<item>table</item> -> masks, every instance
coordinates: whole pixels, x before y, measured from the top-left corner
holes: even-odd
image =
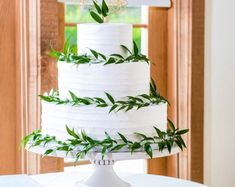
[[[127,182],[131,183],[133,187],[207,187],[207,186],[200,184],[175,178],[167,177],[153,175],[143,174],[124,174],[122,173],[118,175]],[[35,181],[45,187],[75,187],[74,183],[77,181],[82,179],[88,175],[88,173],[86,172],[65,172],[63,173],[45,174],[29,176]]]

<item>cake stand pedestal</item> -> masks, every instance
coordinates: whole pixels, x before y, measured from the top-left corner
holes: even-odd
[[[132,185],[122,180],[115,172],[113,168],[114,163],[117,161],[123,160],[142,159],[149,159],[149,156],[144,152],[135,152],[133,153],[129,152],[125,152],[109,153],[103,158],[102,159],[102,154],[98,152],[92,152],[88,154],[87,154],[85,158],[86,160],[90,160],[94,167],[94,169],[93,173],[89,176],[81,181],[77,181],[76,184],[77,187],[132,187]],[[167,149],[164,149],[164,150],[160,152],[159,150],[153,150],[153,158],[165,157],[171,155],[176,154],[181,150],[177,147],[173,147],[171,151],[171,153],[169,153]],[[70,153],[66,156],[65,152],[60,151],[56,151],[49,155],[50,156],[64,158],[76,158],[75,153]],[[30,145],[27,146],[27,147],[29,151],[39,154],[43,154],[46,150],[52,148],[50,147],[44,147],[42,146],[32,147],[29,149]]]

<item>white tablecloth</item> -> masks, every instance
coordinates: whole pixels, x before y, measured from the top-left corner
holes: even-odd
[[[188,181],[178,179],[169,177],[158,176],[154,175],[140,174],[119,174],[120,177],[127,182],[131,183],[133,187],[205,187],[207,186],[196,183]],[[45,174],[41,175],[37,175],[31,176],[31,178],[40,184],[45,187],[75,187],[74,184],[75,182],[80,180],[87,176],[89,174],[86,172],[65,172],[63,173]]]

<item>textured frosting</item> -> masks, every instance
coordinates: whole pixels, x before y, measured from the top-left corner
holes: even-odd
[[[73,91],[76,95],[84,97],[105,97],[104,91],[109,93],[116,98],[128,96],[136,96],[140,94],[149,93],[150,70],[150,66],[145,62],[138,62],[118,64],[102,65],[104,64],[87,64],[77,65],[70,63],[58,62],[58,83],[60,96],[63,98],[69,97],[69,91]]]
[[[155,132],[153,125],[162,130],[166,130],[167,124],[167,104],[163,103],[142,108],[138,110],[134,109],[127,112],[122,111],[109,113],[110,107],[102,108],[98,108],[94,106],[83,106],[57,105],[53,103],[49,103],[42,101],[42,133],[53,135],[63,140],[68,138],[68,134],[65,129],[65,124],[79,132],[83,129],[90,136],[94,138],[101,139],[105,138],[105,132],[109,133],[112,137],[117,137],[117,131],[134,140],[136,138],[133,134],[137,132],[152,136]],[[70,98],[69,91],[71,91],[80,97],[97,97],[106,98],[104,92],[110,93],[113,97],[117,99],[129,96],[136,96],[142,94],[149,94],[150,66],[145,62],[136,62],[104,65],[102,64],[86,64],[76,65],[72,63],[58,62],[58,82],[60,98]],[[106,55],[117,53],[125,55],[124,51],[121,49],[120,45],[124,45],[132,50],[132,26],[127,24],[82,24],[78,26],[78,54],[89,53],[89,48],[96,50]]]
[[[81,54],[90,53],[89,49],[93,49],[107,56],[111,54],[117,53],[120,54],[125,55],[125,53],[121,47],[120,46],[120,45],[124,45],[128,47],[130,49],[132,49],[133,44],[132,43],[132,25],[130,24],[107,23],[106,23],[104,24],[78,24],[78,35],[77,39],[78,43],[78,53]]]
[[[127,138],[135,139],[133,133],[137,132],[145,134],[150,136],[155,133],[153,126],[155,126],[162,130],[166,130],[167,124],[167,104],[163,103],[142,108],[138,110],[134,109],[127,112],[120,111],[116,113],[115,112],[109,113],[110,107],[104,108],[97,108],[94,106],[81,106],[57,105],[53,103],[42,102],[42,129],[43,133],[53,135],[61,139],[65,139],[69,137],[65,129],[65,124],[79,132],[83,129],[90,136],[94,138],[101,139],[105,137],[104,133],[107,132],[113,137],[117,137],[117,132],[124,134]]]

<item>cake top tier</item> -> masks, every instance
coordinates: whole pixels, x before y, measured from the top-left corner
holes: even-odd
[[[95,24],[91,23],[93,24],[78,24],[78,54],[86,54],[84,53],[90,54],[90,49],[92,49],[98,51],[107,56],[111,55],[112,54],[120,54],[124,56],[126,56],[126,51],[123,51],[121,45],[124,45],[130,49],[132,49],[133,44],[132,39],[133,39],[132,34],[132,24],[112,23]]]

